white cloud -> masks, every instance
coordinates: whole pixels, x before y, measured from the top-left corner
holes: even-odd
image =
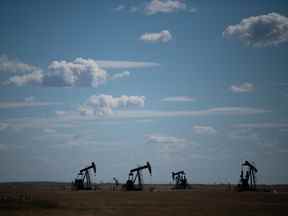
[[[282,128],[288,128],[288,123],[274,123],[268,122],[265,122],[261,123],[250,123],[234,125],[234,127],[239,128],[257,129],[271,129],[275,128],[273,129]]]
[[[194,125],[192,129],[193,131],[193,133],[200,135],[212,135],[217,133],[216,129],[210,126],[198,125]]]
[[[191,8],[188,10],[190,13],[194,13],[198,12],[198,9],[196,8]]]
[[[150,121],[156,118],[190,117],[199,117],[213,115],[219,115],[221,116],[226,115],[237,116],[265,114],[270,111],[255,108],[229,107],[216,108],[200,110],[188,111],[154,111],[144,110],[140,111],[132,110],[120,110],[120,108],[129,108],[132,106],[140,107],[144,105],[144,98],[138,96],[138,99],[134,100],[140,102],[133,102],[133,104],[125,106],[120,105],[115,107],[114,98],[103,99],[104,101],[100,102],[96,102],[97,105],[89,105],[89,98],[78,110],[62,111],[57,111],[55,118],[51,117],[49,122],[47,118],[43,119],[35,118],[35,120],[31,119],[31,118],[20,120],[5,122],[20,128],[27,127],[36,127],[53,127],[63,125],[66,127],[71,127],[79,125],[80,122],[93,123],[113,120],[118,121],[130,119],[150,119]]]
[[[113,9],[116,11],[123,11],[126,7],[123,5],[119,5]]]
[[[188,96],[176,96],[174,97],[167,97],[162,99],[162,101],[167,102],[194,102],[196,99],[192,97]]]
[[[170,156],[171,153],[178,153],[183,151],[189,142],[185,139],[172,136],[168,136],[159,134],[150,134],[145,136],[145,140],[147,144],[154,145],[150,147],[154,149],[155,149],[159,148],[160,153],[163,154],[164,153],[166,156]],[[159,155],[160,157],[164,155]],[[165,154],[170,154],[168,155]]]
[[[56,116],[62,116],[67,115],[67,111],[60,110],[56,110],[55,112]]]
[[[42,69],[22,63],[9,60],[6,56],[0,58],[0,72],[3,68],[6,72],[12,72],[17,74],[10,77],[1,84],[8,85],[24,86],[28,85],[37,86],[53,86],[64,87],[87,86],[96,87],[108,81],[127,77],[131,74],[127,71],[110,76],[103,68],[115,69],[155,67],[160,65],[159,64],[151,62],[117,61],[104,60],[96,61],[92,59],[77,58],[72,61],[53,61],[49,64],[47,72],[43,72]]]
[[[60,105],[63,103],[57,102],[44,102],[38,101],[40,102],[32,101],[0,101],[0,109],[18,108],[29,107],[34,107],[47,106],[56,105]]]
[[[34,102],[35,101],[35,97],[34,96],[31,96],[24,98],[24,101],[27,102]]]
[[[129,61],[121,61],[103,60],[95,60],[95,61],[99,66],[100,67],[104,69],[135,69],[140,68],[155,67],[160,66],[160,64],[152,62],[147,62]]]
[[[183,11],[181,12],[186,11],[190,13],[194,13],[197,12],[197,9],[189,6],[187,5],[185,0],[149,0],[149,1],[143,4],[135,5],[119,5],[113,9],[117,12],[126,11],[133,13],[140,11],[147,15],[154,15],[160,13],[165,14],[169,13],[173,13]]]
[[[26,64],[18,60],[13,59],[9,59],[6,55],[1,55],[0,58],[0,70],[1,72],[14,73],[23,73],[28,72],[37,71],[40,69],[37,67],[32,65]]]
[[[122,108],[113,106],[115,105],[110,105],[110,102],[101,102],[96,104],[103,104],[107,103],[107,105],[94,105],[89,105],[90,98],[81,106],[78,111],[64,111],[57,115],[60,119],[67,121],[93,121],[101,119],[109,120],[134,119],[145,119],[162,118],[185,117],[198,117],[214,115],[218,115],[223,116],[223,115],[238,116],[253,115],[264,114],[271,111],[262,109],[245,107],[222,107],[207,109],[198,110],[178,111],[165,111],[143,110],[139,111],[133,110],[116,110],[116,108]],[[139,101],[136,106],[140,107],[144,105],[144,97],[135,96]],[[113,96],[109,96],[108,98],[103,100],[114,101],[109,98]]]
[[[198,110],[178,111],[166,111],[144,110],[139,111],[133,110],[116,110],[112,112],[112,108],[111,105],[103,105],[102,107],[98,105],[94,108],[94,106],[89,104],[89,98],[86,103],[80,107],[80,114],[82,114],[82,117],[77,115],[78,113],[69,112],[65,112],[62,116],[66,116],[64,117],[71,120],[96,120],[100,117],[105,117],[105,119],[134,119],[132,118],[141,119],[163,118],[182,117],[197,117],[215,115],[222,115],[239,116],[252,115],[263,114],[271,111],[267,110],[249,107],[219,107],[215,108]],[[145,97],[133,96],[138,98],[140,107],[144,105],[144,101]],[[106,99],[109,101],[111,96],[107,95],[110,96]],[[87,119],[84,117],[87,116]]]
[[[55,129],[51,128],[44,128],[43,131],[44,133],[53,134],[57,132]]]
[[[151,43],[158,43],[160,42],[165,43],[171,40],[172,38],[172,37],[171,33],[167,30],[164,30],[158,33],[143,33],[145,34],[141,35],[140,40]]]
[[[244,93],[251,92],[255,90],[255,86],[251,83],[246,82],[244,83],[243,83],[239,85],[234,85],[230,86],[230,90],[235,93]]]
[[[144,96],[129,96],[123,95],[119,97],[114,97],[111,95],[92,95],[80,108],[80,112],[82,115],[86,115],[105,116],[110,115],[113,113],[113,109],[121,108],[136,107],[142,107],[144,106],[145,98]]]
[[[100,68],[96,62],[92,59],[76,58],[73,62],[61,61],[54,61],[50,63],[48,67],[49,73],[44,77],[43,81],[43,85],[52,86],[89,86],[96,87],[101,84],[105,83],[108,75],[106,71]]]
[[[240,40],[244,43],[250,46],[259,47],[263,47],[274,46],[284,42],[288,42],[288,18],[277,13],[268,13],[270,14],[244,18],[239,24],[233,25],[228,26],[223,32],[223,36],[227,38],[236,38]]]
[[[55,115],[48,118],[35,117],[17,118],[12,118],[1,122],[0,127],[3,126],[3,129],[6,129],[9,125],[9,128],[18,130],[26,128],[43,128],[71,128],[78,127],[82,124],[89,124],[102,123],[106,121],[118,121],[130,119],[135,119],[139,120],[144,119],[149,119],[150,122],[155,118],[189,117],[199,117],[213,115],[221,115],[219,116],[228,115],[238,116],[245,115],[251,115],[264,114],[270,111],[266,110],[254,108],[232,107],[213,108],[201,110],[185,111],[151,111],[147,110],[139,111],[132,111],[114,110],[117,108],[111,108],[112,105],[106,105],[98,109],[107,109],[109,114],[109,106],[112,111],[112,115],[100,116],[94,114],[98,112],[97,104],[95,108],[92,106],[85,107],[86,103],[82,107],[84,113],[80,114],[79,110],[75,111],[58,111]],[[143,106],[145,102],[140,99],[141,102],[138,102],[136,106]],[[85,113],[86,110],[89,113]],[[87,102],[90,100],[88,98]]]
[[[251,130],[251,128],[239,128],[235,130],[228,131],[227,136],[232,139],[238,140],[253,141],[255,143],[259,143],[260,139],[261,141],[259,134]]]
[[[146,5],[145,9],[145,13],[148,15],[153,15],[159,13],[169,13],[179,11],[183,11],[187,9],[187,7],[185,1],[181,0],[152,0]]]
[[[1,83],[4,85],[11,85],[22,86],[30,84],[36,85],[40,85],[42,83],[43,75],[43,71],[39,68],[35,66],[27,64],[24,63],[18,60],[10,59],[5,55],[1,55],[0,58],[0,71],[14,74],[14,75],[10,77],[5,81]]]
[[[11,77],[6,81],[2,83],[5,85],[14,85],[18,86],[33,85],[41,85],[43,80],[43,72],[40,70],[35,70],[33,72],[21,75],[16,75]]]
[[[150,123],[154,121],[151,119],[138,119],[140,120],[135,120],[135,122],[142,123]]]
[[[186,142],[186,140],[182,138],[178,138],[173,136],[166,136],[154,134],[155,135],[151,134],[153,135],[146,135],[145,138],[147,143],[152,143],[169,144],[173,144],[182,143]]]
[[[217,107],[215,108],[205,109],[199,110],[177,111],[155,111],[151,110],[135,111],[119,111],[114,113],[113,118],[155,118],[168,117],[196,117],[214,115],[235,115],[233,116],[250,115],[263,114],[271,111],[263,109],[248,107]]]
[[[134,13],[138,11],[140,9],[138,7],[134,6],[133,6],[128,10],[132,13]]]
[[[123,71],[125,72],[117,73],[111,76],[112,81],[113,80],[118,79],[122,79],[130,76],[130,72],[128,71]]]

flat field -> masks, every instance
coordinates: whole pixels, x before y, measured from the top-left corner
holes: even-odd
[[[145,215],[211,215],[215,216],[220,215],[242,215],[257,215],[261,216],[270,215],[288,215],[288,196],[287,187],[282,186],[272,192],[244,192],[228,191],[225,187],[211,186],[192,186],[192,190],[180,191],[176,191],[170,190],[168,186],[154,185],[154,192],[148,190],[140,192],[111,191],[110,185],[103,185],[102,190],[92,191],[71,191],[68,184],[42,183],[10,183],[8,184],[0,184],[0,215],[6,216],[13,215],[33,215],[37,216],[46,215],[78,215],[89,216],[95,215],[99,216],[104,215],[134,215],[138,216]]]

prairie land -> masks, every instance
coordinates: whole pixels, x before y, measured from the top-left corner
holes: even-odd
[[[100,215],[138,215],[136,216],[147,215],[217,215],[257,215],[261,216],[270,215],[286,215],[288,211],[288,197],[287,186],[279,186],[275,189],[269,192],[238,192],[230,190],[223,186],[196,185],[191,187],[191,190],[181,191],[171,190],[169,185],[153,185],[154,191],[147,190],[140,192],[112,191],[110,185],[103,185],[98,187],[102,189],[94,191],[72,191],[68,184],[48,183],[8,183],[0,185],[0,215],[33,215],[37,216],[46,215],[81,215],[85,216]]]

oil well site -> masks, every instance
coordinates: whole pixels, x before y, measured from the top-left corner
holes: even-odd
[[[24,0],[0,0],[0,216],[119,216],[192,216],[288,216],[288,34],[288,0]]]
[[[213,184],[207,185],[190,183],[183,170],[179,171],[171,172],[171,184],[145,184],[145,175],[152,175],[152,165],[148,162],[142,166],[131,169],[128,174],[128,178],[126,182],[120,183],[115,176],[110,182],[104,183],[93,182],[90,177],[94,176],[97,180],[97,170],[95,161],[88,166],[81,169],[72,183],[40,182],[4,183],[0,184],[0,215],[97,215],[133,215],[137,212],[137,215],[246,215],[281,215],[288,210],[288,185],[256,185],[257,168],[252,164],[245,160],[241,165],[239,183],[234,185],[226,184]]]

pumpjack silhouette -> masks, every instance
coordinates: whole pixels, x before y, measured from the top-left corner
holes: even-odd
[[[186,173],[182,170],[183,171],[173,172],[172,173],[172,179],[174,183],[175,181],[175,187],[174,185],[173,189],[187,189],[188,187],[187,179],[186,177]]]
[[[128,180],[127,180],[125,185],[124,186],[125,189],[129,191],[139,191],[143,190],[143,180],[142,171],[147,168],[151,176],[152,174],[152,168],[149,162],[146,162],[146,165],[137,167],[138,168],[131,169],[128,176]],[[138,180],[138,184],[136,184],[136,180]]]
[[[80,170],[77,176],[72,184],[73,188],[77,190],[91,190],[92,188],[92,184],[89,170],[92,169],[94,171],[94,175],[96,175],[96,165],[93,161],[91,164],[91,165],[84,168]]]
[[[241,164],[240,180],[238,186],[238,190],[241,191],[256,191],[256,174],[258,171],[256,167],[251,163],[246,160],[245,162]],[[245,175],[244,177],[244,170],[246,170]]]

